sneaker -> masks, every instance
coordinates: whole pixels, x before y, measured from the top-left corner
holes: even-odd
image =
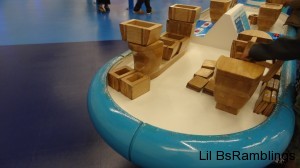
[[[138,11],[132,11],[136,14],[144,14],[144,11],[140,10]]]

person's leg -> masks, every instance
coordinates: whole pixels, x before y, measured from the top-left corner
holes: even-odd
[[[143,3],[144,3],[144,0],[138,0],[135,5],[134,8],[134,10],[135,12],[139,12]]]
[[[110,11],[110,9],[108,5],[111,4],[110,1],[111,0],[106,0],[105,6],[105,10],[108,11]]]
[[[147,13],[151,13],[152,11],[151,5],[150,4],[150,0],[145,0],[145,4],[147,12]]]

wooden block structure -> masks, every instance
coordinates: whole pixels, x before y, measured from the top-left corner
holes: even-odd
[[[211,0],[210,3],[210,17],[212,22],[216,22],[220,17],[230,9],[231,6],[232,8],[232,0]]]
[[[163,59],[168,60],[169,60],[178,53],[178,52],[180,48],[180,41],[164,38],[159,39],[162,41],[164,45],[163,46]]]
[[[181,35],[174,34],[165,32],[161,35],[160,40],[164,42],[165,41],[174,41],[174,43],[180,42],[179,43],[178,49],[177,51],[171,58],[180,52],[182,52],[186,51],[186,49],[189,43],[190,39],[189,37]],[[164,46],[164,50],[169,48],[170,47],[166,44],[168,43],[165,43],[163,44],[167,46]],[[168,58],[167,54],[166,56],[164,55],[168,53],[164,53],[167,52],[165,50],[164,52],[163,58]]]
[[[213,95],[214,85],[214,81],[212,78],[214,72],[216,61],[212,60],[204,60],[201,67],[198,71],[196,71],[192,79],[187,83],[186,87],[188,88],[196,91],[199,92],[203,89],[203,93],[206,93],[210,95]],[[210,84],[209,85],[209,86],[206,85]]]
[[[265,68],[259,65],[252,63],[224,56],[220,56],[217,62],[215,80],[214,96],[216,101],[216,108],[236,115],[241,107],[243,107],[251,97],[258,85],[264,72]]]
[[[107,77],[108,85],[117,91],[119,91],[129,98],[134,99],[149,91],[150,89],[150,77],[139,72],[137,72],[133,69],[127,66],[121,66],[123,67],[116,68],[109,71]]]
[[[180,4],[176,4],[169,7],[169,11],[168,15],[170,20],[185,22],[189,22],[192,23],[196,22],[199,18],[200,17],[201,7],[197,6],[186,5]]]
[[[131,74],[121,79],[120,90],[124,95],[131,99],[134,99],[142,95],[150,90],[150,80],[149,76],[147,76],[139,72],[137,72],[132,74]]]
[[[262,4],[259,9],[258,17],[257,21],[258,29],[263,31],[267,31],[274,25],[278,18],[280,14],[283,7],[283,5],[282,4],[270,3],[264,3],[266,4]]]

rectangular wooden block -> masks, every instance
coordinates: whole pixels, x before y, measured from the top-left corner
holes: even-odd
[[[186,87],[196,91],[199,92],[200,92],[203,87],[208,83],[208,79],[206,79],[202,77],[198,76],[194,76],[187,84]]]
[[[190,39],[191,38],[181,35],[179,35],[165,32],[165,33],[162,34],[160,38],[162,40],[168,40],[179,41],[180,43],[178,50],[178,54],[179,53],[186,50],[187,46],[188,46]]]
[[[110,70],[108,73],[108,77],[107,75],[108,81],[108,85],[114,89],[118,91],[120,91],[120,87],[121,79],[122,78],[131,74],[135,72],[133,69],[127,66],[124,66],[122,67]]]
[[[189,37],[194,33],[194,31],[196,23],[181,22],[179,21],[171,20],[167,20],[167,28],[166,28],[168,33],[176,34]]]
[[[214,70],[216,65],[216,61],[214,60],[204,60],[201,67],[204,68],[205,68],[209,69]]]
[[[263,115],[268,116],[270,116],[272,113],[276,105],[277,101],[277,93],[276,91],[272,91],[270,102],[264,111],[263,110]]]
[[[279,16],[281,12],[283,5],[279,4],[271,3],[265,3],[260,6],[258,16],[257,23],[259,31],[260,30],[266,31],[272,27],[275,23]]]
[[[205,68],[200,68],[194,75],[194,76],[198,76],[208,79],[211,77],[212,77],[212,76],[214,72],[213,70]]]
[[[120,23],[120,29],[122,37],[122,40],[137,44],[147,46],[145,45],[149,45],[155,42],[159,39],[162,29],[162,24],[155,23],[151,22],[148,22],[140,20],[133,19],[131,20]]]
[[[200,6],[185,5],[181,4],[176,4],[169,7],[168,17],[170,20],[174,20],[178,21],[194,23],[195,22],[200,18],[201,8]]]
[[[256,14],[252,14],[248,16],[248,17],[250,24],[255,25],[257,24],[258,15]]]
[[[272,92],[271,91],[266,89],[267,90],[264,90],[262,94],[259,97],[255,104],[254,111],[255,113],[260,114],[264,111],[270,102],[271,100],[271,96]]]
[[[120,87],[121,93],[122,93],[127,97],[133,100],[134,99],[144,94],[150,90],[150,80],[149,76],[147,76],[139,72],[136,72],[121,79],[121,89]]]
[[[166,60],[170,60],[172,57],[178,53],[180,45],[180,41],[175,40],[163,39],[161,38],[160,40],[164,43],[163,50],[163,56],[162,58]]]
[[[209,82],[204,86],[206,87],[204,87],[202,92],[212,96],[214,96],[214,91],[215,83],[214,79],[213,79],[209,80]]]
[[[216,22],[222,15],[228,11],[231,5],[232,0],[211,0],[210,3],[210,17],[212,22]]]

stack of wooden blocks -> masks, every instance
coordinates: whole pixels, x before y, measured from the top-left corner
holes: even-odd
[[[176,4],[169,7],[168,18],[166,25],[166,32],[161,35],[160,40],[163,41],[164,45],[163,59],[165,60],[169,60],[171,59],[179,53],[181,53],[185,51],[189,42],[190,38],[194,31],[196,22],[199,18],[200,17],[201,7],[197,6],[186,5],[180,4]]]
[[[202,89],[204,94],[205,93],[213,96],[214,94],[214,81],[213,76],[215,68],[216,62],[217,61],[211,60],[204,60],[204,61],[200,69],[196,72],[191,80],[187,83],[186,87],[195,91],[200,92]]]
[[[217,22],[217,20],[233,6],[233,0],[211,0],[210,3],[210,17],[212,22]]]
[[[259,9],[258,17],[257,21],[258,29],[264,31],[269,31],[272,26],[274,25],[278,18],[280,14],[283,7],[283,5],[282,4],[272,3],[264,3],[266,4],[262,4]]]
[[[272,79],[266,82],[262,83],[260,93],[260,95],[255,104],[255,106],[253,112],[258,114],[262,114],[266,116],[270,116],[272,113],[276,105],[277,101],[277,97],[279,89],[280,83],[280,74],[281,70],[279,70],[274,76]]]

